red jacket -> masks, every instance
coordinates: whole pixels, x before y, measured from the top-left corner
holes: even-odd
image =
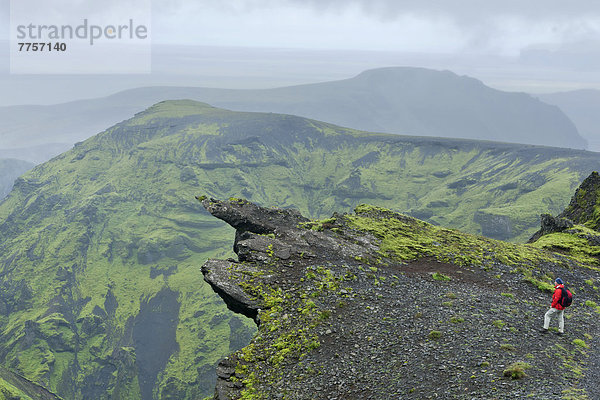
[[[564,284],[560,284],[555,286],[555,290],[553,295],[551,307],[560,310],[564,310],[565,306],[564,308],[560,303],[560,302],[562,295],[562,288],[564,288]]]

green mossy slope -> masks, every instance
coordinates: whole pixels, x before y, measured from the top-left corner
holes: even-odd
[[[11,400],[17,398],[23,400],[32,400],[30,396],[25,395],[19,390],[9,383],[0,378],[0,400]]]
[[[234,233],[203,211],[193,196],[201,193],[222,198],[240,195],[260,204],[299,208],[305,215],[320,217],[367,202],[416,215],[440,225],[522,241],[535,230],[539,213],[561,211],[581,177],[600,167],[597,157],[591,153],[532,146],[367,134],[297,117],[273,114],[235,113],[190,101],[162,102],[88,140],[19,178],[12,192],[0,206],[0,359],[2,363],[68,399],[197,398],[211,393],[214,386],[214,367],[220,358],[247,343],[255,328],[252,323],[231,314],[203,281],[198,269],[208,257],[228,257]]]
[[[60,398],[52,393],[49,392],[44,388],[31,382],[25,378],[0,366],[0,400],[60,400]]]
[[[543,236],[533,243],[534,246],[565,254],[577,259],[580,262],[587,265],[600,266],[600,233],[580,225],[576,225],[572,228],[561,232],[551,233]]]

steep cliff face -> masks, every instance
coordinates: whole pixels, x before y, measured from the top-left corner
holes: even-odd
[[[599,356],[593,349],[599,344],[600,320],[598,287],[600,275],[594,266],[528,245],[514,245],[445,229],[380,208],[361,204],[353,214],[335,214],[327,220],[311,221],[294,210],[263,208],[242,199],[219,200],[200,198],[207,211],[236,228],[234,248],[239,260],[208,260],[201,269],[205,279],[233,310],[254,318],[260,329],[249,345],[220,362],[214,399],[354,399],[497,398],[582,399],[600,396],[595,380],[600,372]],[[551,296],[553,278],[560,276],[576,294],[576,302],[567,311],[567,335],[539,333]]]

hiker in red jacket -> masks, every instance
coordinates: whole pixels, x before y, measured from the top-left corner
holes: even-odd
[[[560,301],[562,297],[562,290],[564,287],[563,281],[559,278],[557,278],[554,283],[555,285],[555,289],[552,300],[551,308],[545,313],[544,320],[544,324],[542,332],[547,333],[549,328],[550,322],[552,315],[556,313],[558,317],[559,327],[558,335],[564,334],[564,308]]]

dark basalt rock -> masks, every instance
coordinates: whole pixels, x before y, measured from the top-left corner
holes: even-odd
[[[242,290],[232,279],[231,275],[228,273],[230,262],[217,260],[209,260],[202,266],[201,271],[203,273],[205,281],[210,284],[217,294],[221,296],[225,302],[228,308],[234,312],[242,314],[257,321],[257,314],[261,304]]]
[[[541,214],[541,229],[537,232],[530,238],[529,243],[533,243],[543,236],[551,233],[562,232],[574,226],[573,221],[567,218],[555,217],[549,214]]]
[[[256,275],[262,272],[254,263],[267,263],[273,258],[287,266],[292,266],[299,261],[310,258],[312,262],[326,261],[334,258],[334,252],[341,250],[348,252],[344,255],[335,254],[335,257],[362,257],[366,250],[350,242],[341,244],[324,233],[300,228],[300,224],[309,223],[308,219],[302,216],[297,210],[264,208],[242,199],[235,199],[223,202],[213,199],[202,199],[202,204],[212,214],[228,223],[236,229],[234,250],[248,275]],[[229,309],[253,319],[259,324],[257,315],[262,303],[242,289],[231,272],[236,261],[208,260],[201,268],[204,278],[223,299]]]
[[[201,201],[203,205],[213,216],[223,220],[233,227],[238,231],[247,231],[258,234],[266,234],[275,232],[276,229],[283,230],[295,227],[301,222],[305,222],[309,221],[296,210],[286,209],[268,209],[260,207],[243,199],[232,199],[228,202],[222,202],[211,199],[209,200],[205,199]]]
[[[574,222],[569,219],[561,217],[553,217],[549,214],[542,214],[541,218],[542,230],[549,232],[560,232],[572,227]]]

